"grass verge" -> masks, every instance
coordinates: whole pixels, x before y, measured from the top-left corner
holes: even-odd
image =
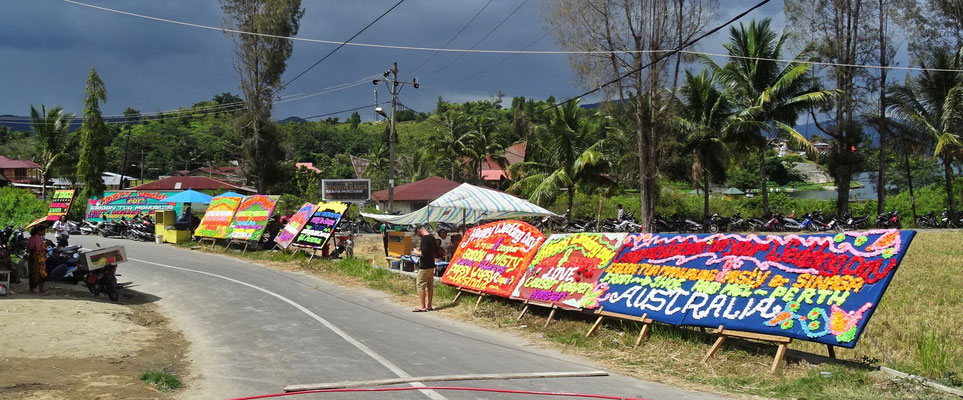
[[[139,379],[151,385],[160,390],[175,390],[181,388],[183,385],[177,376],[167,371],[149,370],[143,373],[142,373]]]
[[[633,343],[641,327],[635,322],[607,319],[593,337],[584,338],[593,318],[582,313],[558,312],[555,322],[543,328],[548,311],[536,308],[519,321],[520,303],[500,298],[485,298],[473,314],[475,296],[464,295],[458,306],[447,307],[457,292],[444,284],[436,287],[436,307],[442,306],[441,314],[484,327],[506,331],[592,359],[610,370],[644,379],[693,388],[786,399],[908,399],[957,398],[910,381],[894,381],[875,370],[883,365],[905,372],[923,376],[949,386],[963,386],[963,347],[958,339],[963,336],[963,273],[963,247],[952,245],[963,241],[963,231],[923,231],[918,234],[858,345],[854,350],[837,348],[838,362],[814,355],[826,354],[825,345],[794,340],[787,362],[774,374],[768,373],[775,347],[732,340],[706,365],[699,362],[715,338],[692,328],[654,325],[647,340],[636,349]],[[366,259],[320,260],[308,261],[306,256],[280,252],[257,252],[244,254],[243,258],[285,268],[305,270],[334,282],[351,285],[362,285],[398,296],[395,301],[407,305],[414,304],[414,279],[371,266],[370,261],[379,259],[378,251],[357,254]]]

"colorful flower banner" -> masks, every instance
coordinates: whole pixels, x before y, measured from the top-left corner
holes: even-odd
[[[232,239],[252,241],[260,241],[272,213],[279,198],[277,195],[255,195],[244,197],[240,204],[230,225],[228,237]]]
[[[309,221],[309,219],[314,213],[317,207],[316,205],[309,203],[305,203],[291,218],[275,239],[275,243],[283,249],[287,249]]]
[[[46,219],[49,221],[56,221],[62,216],[68,213],[74,197],[75,191],[74,189],[67,189],[65,190],[56,190],[53,194]]]
[[[539,230],[524,222],[511,220],[503,220],[475,227],[467,231],[465,237],[459,245],[442,279],[443,283],[503,297],[509,297],[525,272],[545,238]]]
[[[914,231],[872,230],[834,234],[767,236],[723,234],[702,235],[634,234],[628,236],[617,255],[600,276],[593,296],[598,296],[598,305],[606,311],[637,316],[645,315],[656,321],[676,325],[715,327],[722,325],[726,329],[777,335],[850,348],[854,347],[893,276],[914,235]]]
[[[555,234],[548,238],[540,248],[512,294],[512,298],[550,303],[568,309],[594,308],[597,304],[598,280],[604,269],[621,248],[625,233],[578,233],[574,234]]]
[[[326,202],[318,205],[308,222],[300,232],[294,241],[293,245],[297,247],[316,249],[322,249],[333,234],[337,226],[348,207],[347,203],[337,202]]]
[[[179,193],[178,191],[106,191],[102,199],[90,199],[87,210],[87,219],[95,222],[123,218],[130,219],[137,215],[148,215],[160,210],[175,210],[179,218],[180,210],[175,208],[173,204],[165,201],[166,198]]]
[[[214,197],[208,207],[200,223],[193,236],[220,239],[227,238],[230,232],[230,226],[236,212],[242,200],[242,197]]]

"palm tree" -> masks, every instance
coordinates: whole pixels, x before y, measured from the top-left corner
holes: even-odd
[[[961,133],[963,129],[963,75],[953,71],[963,68],[963,52],[952,55],[943,49],[935,49],[927,57],[923,57],[919,62],[923,72],[915,79],[910,79],[904,84],[891,87],[889,97],[894,119],[892,128],[898,136],[919,137],[929,137],[934,156],[940,158],[944,166],[945,189],[947,194],[948,209],[952,215],[956,215],[953,190],[953,176],[952,165],[954,158],[963,148]]]
[[[430,177],[434,174],[434,167],[438,161],[437,154],[426,147],[420,147],[412,152],[411,156],[408,160],[409,164],[409,170],[411,174],[411,181],[413,182]]]
[[[45,198],[46,182],[60,159],[65,155],[64,144],[70,123],[75,116],[64,111],[63,107],[58,106],[47,111],[44,104],[39,112],[32,104],[30,108],[31,126],[37,136],[40,147],[39,159],[42,189],[42,197]]]
[[[785,33],[780,35],[770,28],[770,19],[751,21],[748,27],[742,24],[731,29],[729,43],[724,45],[729,55],[729,61],[724,67],[705,57],[705,62],[729,93],[740,108],[727,131],[730,141],[738,144],[739,150],[745,153],[757,151],[760,162],[760,178],[764,211],[769,211],[765,155],[768,139],[772,136],[783,136],[812,152],[812,146],[806,138],[793,128],[800,113],[827,102],[835,95],[835,91],[818,89],[813,79],[807,75],[810,69],[808,64],[793,62],[783,66],[775,60],[783,58],[782,49],[788,37]],[[798,56],[793,61],[801,60]]]
[[[541,161],[529,161],[515,164],[508,168],[511,175],[517,177],[516,181],[508,190],[512,192],[529,192],[529,200],[538,204],[544,204],[555,199],[564,188],[568,193],[568,211],[572,210],[575,192],[581,188],[596,186],[610,186],[615,184],[607,174],[610,164],[602,150],[604,140],[593,141],[585,111],[580,107],[578,101],[571,101],[554,109],[551,120],[547,127],[539,127],[536,133],[536,140]]]
[[[469,157],[470,166],[476,177],[479,181],[482,177],[482,161],[488,161],[502,167],[507,165],[507,161],[504,155],[507,147],[496,130],[496,124],[494,119],[487,116],[480,115],[471,118],[472,128],[468,135],[469,146],[466,153]]]
[[[441,115],[441,124],[444,127],[437,131],[438,135],[435,141],[438,150],[447,158],[450,165],[450,179],[455,181],[455,176],[456,168],[460,161],[469,154],[470,144],[470,135],[468,135],[468,118],[464,113],[456,109],[450,109]]]
[[[723,140],[723,133],[731,116],[732,105],[729,97],[716,88],[714,76],[709,72],[704,70],[699,76],[686,71],[684,84],[680,91],[680,107],[678,115],[674,117],[674,122],[684,135],[684,154],[692,154],[692,178],[696,183],[703,182],[704,198],[704,218],[709,219],[709,179],[711,175],[719,179],[724,177],[730,159],[728,146]]]

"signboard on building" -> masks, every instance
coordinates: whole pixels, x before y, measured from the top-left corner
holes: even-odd
[[[324,179],[322,182],[322,198],[326,201],[336,201],[352,203],[362,203],[370,199],[370,179]]]

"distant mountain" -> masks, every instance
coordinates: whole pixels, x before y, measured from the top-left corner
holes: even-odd
[[[308,120],[295,116],[292,116],[278,121],[279,124],[296,123],[300,123],[309,122]]]
[[[828,140],[830,138],[817,128],[815,123],[809,121],[809,123],[798,125],[794,128],[808,139],[813,139],[811,138],[818,135]],[[870,139],[873,146],[877,146],[879,142],[879,136],[877,131],[870,125],[863,125],[863,133]],[[820,124],[826,127],[829,122],[821,122]]]
[[[0,126],[6,126],[15,131],[20,131],[27,132],[32,130],[30,122],[29,116],[21,116],[5,114],[0,116]],[[74,131],[80,128],[83,119],[77,117],[71,121],[68,131]],[[124,117],[109,117],[104,119],[106,123],[119,123],[124,122]]]

